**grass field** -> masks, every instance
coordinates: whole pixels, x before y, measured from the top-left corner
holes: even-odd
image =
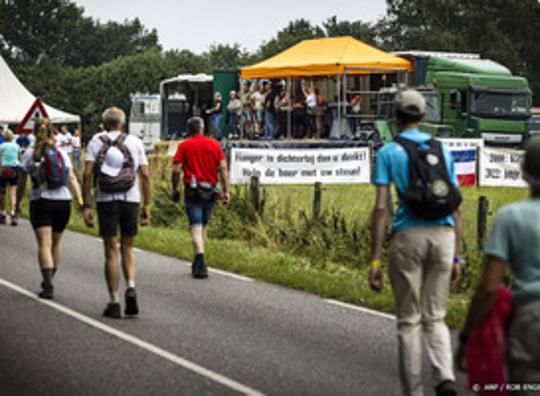
[[[323,185],[321,219],[312,219],[313,186],[263,186],[264,212],[260,214],[251,206],[247,186],[234,187],[232,204],[228,207],[218,207],[210,232],[210,241],[207,248],[207,260],[211,266],[317,294],[326,298],[333,298],[389,312],[393,312],[393,299],[388,286],[381,294],[370,291],[367,281],[369,252],[369,219],[375,191],[371,185]],[[447,320],[454,328],[461,324],[481,267],[481,256],[476,247],[476,222],[478,198],[485,195],[490,203],[489,224],[497,209],[505,204],[527,198],[526,189],[477,188],[463,188],[464,200],[463,209],[464,227],[463,244],[465,257],[469,263],[461,286],[452,294]],[[136,242],[138,247],[190,261],[192,257],[191,243],[182,207],[168,201],[168,168],[165,164],[154,167],[154,226],[141,229]],[[96,230],[87,229],[78,216],[73,216],[70,227],[75,230],[96,234]]]

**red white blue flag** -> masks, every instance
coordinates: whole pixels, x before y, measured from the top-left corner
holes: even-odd
[[[475,186],[477,182],[476,172],[477,164],[477,152],[476,148],[470,148],[460,149],[450,148],[454,160],[455,172],[458,178],[460,186]]]

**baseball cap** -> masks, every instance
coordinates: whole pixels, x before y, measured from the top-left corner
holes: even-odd
[[[120,150],[115,147],[110,147],[107,152],[103,163],[101,167],[101,172],[106,175],[113,177],[116,177],[120,172],[123,166],[124,160],[124,156]]]
[[[420,116],[424,114],[426,110],[426,105],[425,100],[421,93],[416,90],[410,89],[398,93],[395,98],[394,105],[396,110],[402,113],[413,116]]]

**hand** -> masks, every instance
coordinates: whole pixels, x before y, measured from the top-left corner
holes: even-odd
[[[146,226],[150,225],[151,216],[151,212],[149,208],[143,208],[142,212],[141,213],[141,223],[140,221],[141,226]]]
[[[461,278],[462,273],[461,270],[461,266],[459,265],[453,265],[452,271],[451,273],[450,284],[451,288],[455,288],[459,282]]]
[[[384,286],[384,273],[382,267],[376,268],[371,267],[369,275],[369,282],[370,286],[373,291],[380,292],[383,290]]]
[[[466,372],[467,370],[466,350],[466,346],[464,343],[460,342],[458,344],[458,348],[455,357],[455,363],[456,367],[459,371]]]
[[[178,189],[174,189],[176,190],[173,190],[171,196],[171,200],[176,203],[178,203],[180,200],[180,191]]]
[[[224,205],[228,205],[229,204],[231,199],[230,194],[229,192],[224,192],[221,197],[221,201]]]
[[[93,221],[93,216],[92,212],[90,208],[86,207],[81,211],[84,220],[87,227],[92,228],[94,224]]]

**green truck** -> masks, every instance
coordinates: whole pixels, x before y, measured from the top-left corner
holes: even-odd
[[[463,54],[432,52],[407,51],[396,53],[414,63],[413,81],[408,84],[418,89],[424,94],[427,104],[427,112],[425,121],[421,126],[425,131],[441,137],[474,138],[482,138],[487,145],[514,147],[522,146],[529,139],[529,122],[531,115],[532,96],[526,78],[513,75],[506,67],[490,60],[482,59],[476,54]]]

